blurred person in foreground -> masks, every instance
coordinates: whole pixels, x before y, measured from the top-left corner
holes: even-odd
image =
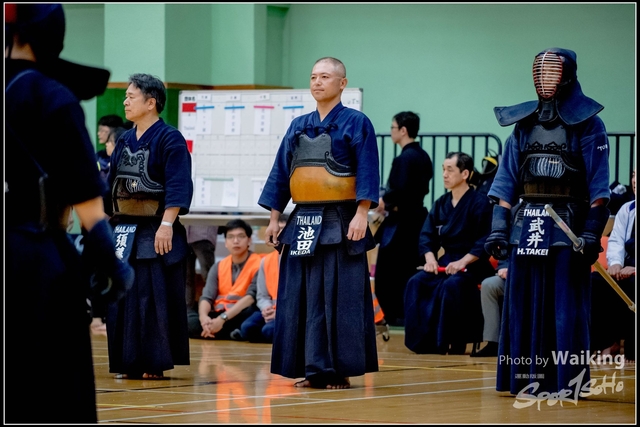
[[[106,70],[79,65],[60,59],[65,34],[65,16],[61,4],[5,4],[5,158],[7,167],[5,171],[5,328],[5,421],[9,423],[97,423],[94,372],[86,301],[91,292],[89,276],[94,275],[94,291],[116,300],[133,282],[133,270],[116,257],[113,234],[104,211],[102,195],[105,188],[96,165],[96,155],[87,130],[80,100],[91,99],[106,89],[110,73]],[[66,232],[72,206],[87,232],[82,256],[78,252]],[[25,403],[33,400],[35,392],[41,394],[36,410],[25,408]],[[54,382],[46,376],[60,375],[60,380]],[[55,333],[43,331],[54,324]],[[59,138],[52,143],[51,129]],[[25,317],[25,304],[30,310]]]

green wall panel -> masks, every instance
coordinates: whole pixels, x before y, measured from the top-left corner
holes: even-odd
[[[167,91],[167,103],[165,109],[161,115],[165,122],[177,128],[178,128],[179,99],[179,94],[182,89],[169,88]]]

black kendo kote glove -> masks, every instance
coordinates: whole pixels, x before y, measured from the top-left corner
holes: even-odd
[[[84,239],[84,248],[82,257],[86,272],[90,277],[92,297],[101,298],[108,302],[119,300],[130,289],[133,284],[135,276],[133,268],[128,264],[119,259],[116,255],[114,242],[113,229],[105,218],[93,226]]]
[[[583,231],[578,238],[581,242],[580,247],[573,247],[577,251],[581,250],[587,262],[591,265],[598,261],[599,253],[603,250],[601,246],[601,237],[610,215],[609,209],[603,205],[599,205],[589,209]]]
[[[491,232],[487,238],[484,247],[486,252],[497,260],[504,260],[508,258],[509,233],[511,210],[502,206],[495,204],[493,210],[492,223]]]

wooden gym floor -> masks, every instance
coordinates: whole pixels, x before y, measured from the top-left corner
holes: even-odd
[[[343,390],[323,390],[293,387],[294,380],[269,373],[271,345],[231,341],[190,340],[191,366],[179,366],[165,373],[165,380],[116,380],[108,370],[107,340],[105,335],[92,335],[99,422],[110,424],[532,424],[636,424],[636,367],[628,365],[623,369],[592,367],[591,376],[598,384],[607,383],[616,387],[605,388],[606,393],[580,400],[576,403],[540,401],[523,408],[513,407],[517,400],[509,394],[495,391],[496,358],[469,358],[470,344],[466,356],[415,355],[404,346],[404,332],[400,329],[392,329],[389,340],[385,342],[378,334],[378,351],[380,371],[351,379],[352,388]]]

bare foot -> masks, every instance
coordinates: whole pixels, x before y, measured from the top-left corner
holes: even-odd
[[[139,374],[136,373],[132,374],[120,373],[114,375],[114,379],[124,379],[139,380],[143,378],[143,376]]]
[[[144,379],[153,379],[155,380],[164,379],[164,377],[161,373],[160,375],[144,373],[142,377]]]
[[[92,333],[106,335],[107,330],[106,329],[106,324],[102,322],[102,318],[93,318],[91,325],[91,329]]]
[[[319,389],[323,389],[328,388],[326,380],[322,376],[318,375],[313,375],[302,380],[294,383],[294,387],[307,387]]]
[[[329,389],[345,389],[350,388],[350,382],[348,378],[345,378],[341,381],[339,381],[335,384],[327,384],[326,388]]]

